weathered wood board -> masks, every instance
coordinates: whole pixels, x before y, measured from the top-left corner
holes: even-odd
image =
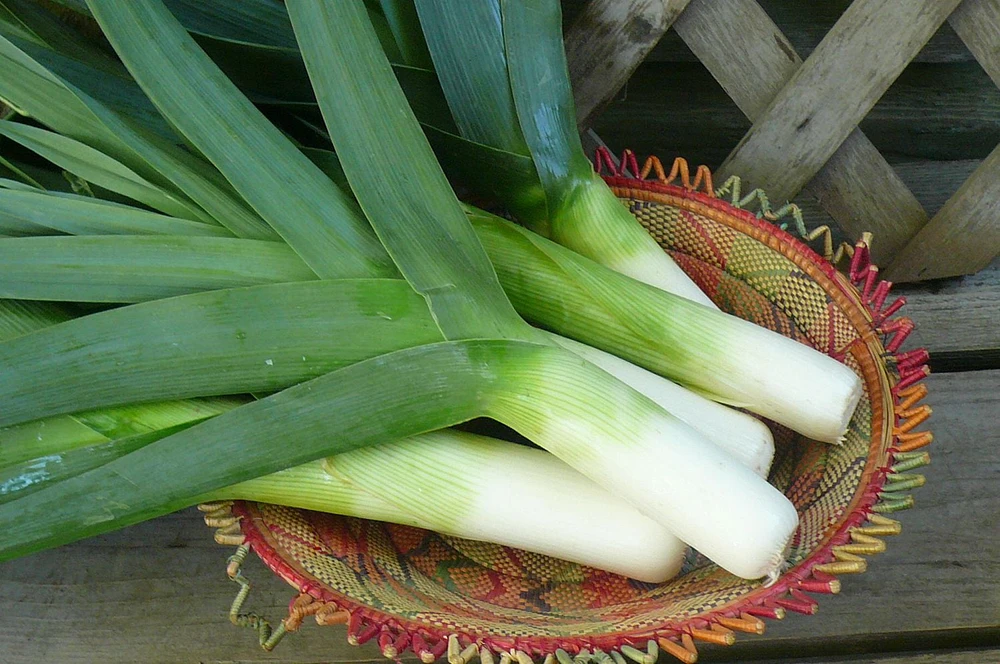
[[[908,303],[904,311],[917,324],[910,341],[913,345],[927,347],[932,353],[931,365],[933,369],[1000,368],[1000,258],[977,274],[925,283],[899,286],[893,290],[895,294],[906,296]]]
[[[675,29],[749,119],[755,122],[801,67],[803,62],[782,32],[755,0],[694,0],[675,24]],[[855,127],[802,192],[815,199],[847,235],[859,236],[864,230],[876,233],[882,241],[871,248],[877,262],[885,256],[892,256],[927,222],[927,215],[916,198],[861,130]]]
[[[564,42],[578,120],[581,131],[587,129],[608,103],[627,82],[634,70],[648,55],[674,20],[686,7],[690,0],[594,0],[577,13],[565,32]]]
[[[808,664],[983,664],[1000,662],[1000,650],[991,648],[968,650],[952,650],[940,652],[901,654],[882,656],[874,656],[839,658],[834,659],[822,657],[808,659]],[[754,664],[787,664],[787,659],[778,660],[770,659],[768,660],[757,660]],[[704,657],[701,662],[710,661]]]
[[[1000,253],[1000,147],[997,147],[951,197],[939,213],[898,252],[894,252],[886,274],[897,280],[911,281],[972,273],[981,269]],[[949,18],[949,22],[995,84],[1000,84],[1000,0],[965,0]]]

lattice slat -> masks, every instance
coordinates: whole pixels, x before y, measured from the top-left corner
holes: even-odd
[[[754,186],[765,187],[776,200],[793,197],[818,172],[958,4],[958,0],[909,0],[905,2],[886,2],[882,0],[855,0],[807,60],[777,96],[720,168],[719,178],[738,173]]]
[[[890,279],[904,281],[937,278],[970,273],[984,268],[1000,251],[1000,145],[982,163],[928,224],[897,254],[886,272]],[[996,85],[1000,88],[1000,0],[965,0],[951,16],[948,21]]]
[[[590,0],[567,31],[564,41],[573,89],[575,106],[581,130],[588,128],[594,119],[626,83],[635,69],[646,57],[677,17],[688,4],[689,0]]]
[[[986,158],[929,223],[923,208],[897,174],[856,126],[946,19],[1000,88],[1000,0],[965,0],[957,10],[961,0],[854,1],[805,63],[756,0],[591,0],[567,37],[578,106],[586,115],[583,127],[613,95],[679,12],[675,30],[754,124],[717,173],[722,179],[732,173],[741,175],[746,187],[764,187],[777,202],[789,199],[803,189],[816,198],[847,235],[873,231],[876,239],[871,253],[889,267],[887,274],[898,282],[964,274],[984,268],[1000,251],[1000,146]],[[601,144],[591,131],[586,137],[587,144]]]
[[[780,30],[754,0],[695,0],[674,24],[677,32],[749,119],[755,122],[803,63]],[[849,236],[859,236],[866,231],[872,231],[877,239],[873,252],[878,261],[894,255],[927,221],[927,216],[919,202],[877,150],[858,128],[854,130],[805,189],[816,198]]]

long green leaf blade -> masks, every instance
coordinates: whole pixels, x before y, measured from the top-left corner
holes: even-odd
[[[72,448],[61,447],[47,454],[35,456],[8,466],[0,466],[0,504],[16,500],[54,484],[106,464],[154,441],[176,433],[196,423],[192,422],[116,440],[97,440]],[[67,416],[59,420],[72,421]]]
[[[169,183],[179,192],[188,196],[236,235],[253,239],[277,239],[278,235],[242,201],[216,169],[149,130],[133,124],[110,109],[118,97],[94,98],[107,93],[107,86],[89,85],[86,92],[61,79],[8,40],[0,36],[0,96],[22,112],[37,119],[57,131],[114,157],[131,168],[160,184]],[[82,85],[99,79],[81,76],[75,80]]]
[[[0,343],[0,427],[48,416],[135,402],[255,392],[271,392],[379,354],[442,338],[422,299],[403,280],[376,280],[315,281],[206,292],[134,305],[94,314]]]
[[[19,186],[27,186],[33,189],[44,189],[44,186],[29,174],[22,167],[0,155],[0,173],[8,174],[20,179],[19,181],[3,178],[4,188],[15,188]]]
[[[462,136],[470,140],[517,154],[528,155],[529,151],[520,127],[510,88],[499,0],[455,3],[444,0],[416,0],[420,21],[439,78],[453,116]]]
[[[6,178],[0,178],[0,188],[19,191],[24,191],[37,193],[45,191],[41,186],[26,183],[22,181],[13,180]],[[2,158],[0,158],[0,164],[4,164]]]
[[[51,236],[0,239],[0,298],[78,302],[99,302],[120,303],[139,302],[203,291],[261,284],[312,280],[316,275],[286,246],[279,243],[229,238],[174,236]]]
[[[383,243],[410,284],[427,299],[432,312],[446,338],[480,338],[513,337],[530,333],[507,300],[485,253],[438,164],[380,48],[360,0],[345,2],[292,2],[287,5],[325,121],[354,193]],[[406,164],[406,177],[399,177],[387,164]]]
[[[181,131],[227,178],[240,193],[321,278],[351,276],[392,276],[396,270],[355,206],[247,100],[201,50],[161,2],[123,3],[113,0],[88,0],[89,7],[138,83],[171,124]]]
[[[0,469],[21,465],[43,457],[56,457],[78,449],[121,439],[150,434],[204,420],[242,405],[248,400],[244,398],[225,397],[121,406],[94,411],[51,417],[0,429]],[[48,469],[53,470],[50,463],[46,462]]]
[[[169,193],[152,184],[118,161],[82,143],[54,132],[10,121],[0,121],[0,134],[12,140],[87,181],[133,199],[170,215],[185,219],[215,223],[211,217],[191,203]]]
[[[90,91],[90,95],[106,104],[109,108],[170,141],[176,142],[180,139],[166,123],[155,108],[123,69],[116,75],[91,66],[57,51],[10,37],[10,42],[25,55],[56,77],[78,89]]]
[[[578,132],[572,94],[561,33],[562,22],[560,5],[557,0],[499,0],[502,10],[503,37],[512,93],[520,128],[548,196],[550,213],[556,216],[565,196],[581,181],[593,178],[593,168],[583,151]]]
[[[180,219],[93,198],[69,194],[51,194],[29,188],[16,191],[0,188],[0,232],[15,235],[42,235],[60,233],[75,235],[114,235],[118,234],[165,235],[178,235],[227,237],[231,235],[227,230],[219,226]]]

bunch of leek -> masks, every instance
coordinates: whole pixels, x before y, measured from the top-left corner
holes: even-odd
[[[856,377],[831,359],[759,328],[628,279],[496,217],[458,206],[394,78],[362,0],[287,3],[295,33],[350,192],[339,189],[331,155],[311,154],[325,174],[243,97],[162,4],[88,0],[88,6],[144,94],[140,94],[117,63],[94,51],[70,63],[38,34],[1,39],[0,97],[52,131],[14,122],[4,124],[4,135],[92,185],[101,198],[42,191],[27,168],[7,162],[22,184],[5,179],[0,214],[17,238],[0,240],[0,296],[11,298],[136,304],[71,319],[0,343],[0,425],[9,426],[129,403],[251,393],[270,394],[207,419],[179,422],[106,462],[0,505],[0,524],[10,536],[0,546],[1,559],[134,523],[322,457],[428,432],[484,415],[505,422],[727,569],[750,579],[775,572],[796,522],[794,507],[754,472],[646,396],[592,365],[600,359],[526,325],[515,311],[536,322],[830,441],[841,434],[860,392]],[[798,372],[772,380],[761,368],[787,356]],[[793,406],[808,391],[821,392],[818,410]],[[732,501],[751,501],[758,509],[736,515]],[[505,3],[505,12],[529,11],[519,3]],[[191,150],[170,139],[176,130]]]
[[[707,317],[671,299],[636,290],[602,273],[588,270],[580,280],[576,254],[562,252],[533,235],[519,234],[501,220],[471,208],[466,208],[508,294],[518,311],[530,321],[599,346],[720,401],[748,409],[822,441],[835,442],[845,429],[861,386],[850,372],[818,359],[814,353],[729,317]],[[238,216],[225,193],[212,187],[213,173],[188,160],[186,153],[163,154],[163,144],[151,146],[128,125],[107,114],[106,104],[161,136],[172,131],[131,81],[107,75],[119,64],[103,62],[90,68],[78,60],[69,65],[58,53],[16,40],[13,52],[0,52],[14,68],[48,75],[9,81],[22,86],[15,105],[64,133],[90,140],[96,130],[112,155],[139,170],[155,167],[151,177],[168,178],[217,214]],[[219,59],[219,64],[264,104],[275,103],[274,95],[294,99],[315,99],[311,87],[300,89],[299,79],[307,80],[292,27],[284,8],[267,0],[219,0],[209,5],[168,0],[168,5],[195,38]],[[432,72],[418,68],[429,61],[410,0],[386,0],[384,15],[367,4],[368,15],[387,55],[405,63],[393,67],[427,134],[446,163],[466,177],[486,173],[485,181],[504,184],[511,192],[505,200],[516,206],[517,191],[530,198],[539,187],[531,183],[532,162],[446,132],[451,115]],[[602,310],[589,316],[606,314],[626,320],[645,319],[642,327],[632,323],[628,329],[596,330],[571,310],[582,304],[567,297],[574,289]],[[301,148],[333,181],[348,186],[335,155],[324,150]],[[265,239],[276,237],[264,224],[244,219],[234,233],[241,237]],[[279,78],[255,77],[257,69],[240,68],[239,62],[260,63],[293,71]],[[561,85],[556,85],[549,105],[566,108],[572,104]],[[98,115],[100,127],[78,127],[82,107]],[[538,28],[550,51],[557,28],[551,20]],[[59,90],[59,105],[52,105],[53,78],[69,83],[71,95]],[[615,288],[635,291],[633,301],[623,302],[609,296]],[[282,279],[270,273],[246,277],[249,283]],[[554,142],[570,146],[560,152],[572,154],[572,143],[562,130]],[[129,138],[128,145],[110,145],[108,133]],[[81,0],[59,0],[74,9],[87,11]],[[176,171],[182,157],[186,171],[198,166],[197,173]],[[758,358],[744,352],[749,349],[766,353]],[[187,286],[194,290],[206,285],[196,280]],[[232,226],[236,221],[220,215],[223,223]],[[59,44],[69,41],[67,35],[59,35]],[[303,69],[301,77],[294,73],[296,64]]]

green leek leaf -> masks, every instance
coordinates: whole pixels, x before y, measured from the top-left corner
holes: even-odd
[[[204,291],[260,284],[310,280],[316,276],[287,246],[279,243],[231,238],[176,236],[89,235],[85,236],[49,236],[0,239],[0,298],[78,302],[138,302]]]
[[[0,465],[0,505],[21,498],[51,485],[104,465],[150,443],[188,428],[201,420],[196,420],[186,423],[114,440],[103,438],[85,442],[78,434],[72,439],[78,446],[69,447],[64,442],[70,438],[61,439],[61,445],[47,454],[43,453],[7,466]],[[59,418],[59,422],[73,422],[68,416]]]
[[[0,134],[12,140],[87,181],[133,199],[165,213],[184,219],[215,223],[209,215],[190,202],[182,199],[152,184],[118,161],[82,143],[54,132],[11,121],[0,121]]]
[[[7,188],[0,190],[0,232],[11,235],[45,235],[59,233],[78,235],[153,234],[227,237],[231,234],[221,226],[184,220],[94,198],[64,193],[47,193],[23,184],[18,190]]]
[[[264,219],[272,226],[320,277],[395,275],[394,267],[353,203],[273,126],[252,105],[198,47],[161,2],[123,3],[112,0],[88,0],[88,6],[138,83],[171,124],[184,134],[223,174]]]
[[[53,75],[78,89],[90,91],[91,96],[104,102],[108,107],[171,142],[178,142],[178,138],[138,87],[125,72],[116,75],[91,66],[57,51],[10,37],[10,42],[28,57]]]
[[[560,6],[555,0],[499,0],[502,9],[503,45],[509,71],[511,92],[518,122],[548,199],[549,213],[557,216],[569,191],[594,177],[593,167],[583,151],[577,128],[573,98],[561,35],[562,24]]]
[[[354,193],[383,244],[411,286],[425,298],[445,338],[496,338],[530,334],[530,330],[517,315],[501,289],[492,266],[438,164],[380,48],[360,0],[345,2],[291,2],[287,6],[327,127]],[[394,172],[393,164],[407,165],[405,174]]]
[[[510,152],[527,156],[529,151],[521,129],[511,94],[499,0],[482,0],[475,2],[452,3],[445,0],[417,0],[420,22],[439,78],[453,116],[462,136],[472,141]]]
[[[403,280],[363,279],[279,284],[205,292],[123,307],[79,318],[0,343],[0,426],[7,426],[43,417],[136,402],[255,392],[271,392],[386,352],[443,339],[423,301]]]
[[[161,186],[171,186],[175,192],[188,196],[236,235],[256,239],[277,239],[277,235],[239,199],[230,186],[213,167],[149,130],[128,121],[90,95],[107,93],[108,86],[90,86],[87,93],[61,79],[8,40],[0,36],[0,85],[5,99],[18,109],[64,135],[82,142],[118,160],[147,179]],[[78,81],[97,80],[82,75]]]

